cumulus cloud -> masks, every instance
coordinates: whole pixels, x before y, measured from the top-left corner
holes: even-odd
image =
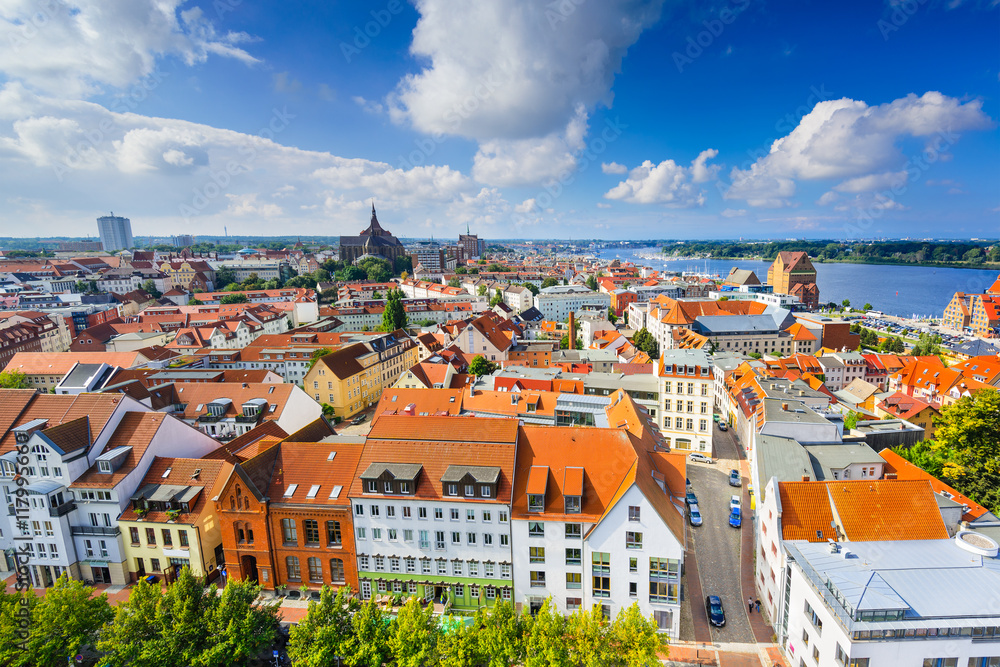
[[[612,174],[621,175],[626,174],[628,170],[626,166],[615,162],[609,163],[602,163],[601,167],[604,174]]]
[[[893,187],[897,187],[905,183],[907,179],[907,173],[904,171],[897,172],[888,172],[877,174],[872,174],[847,180],[833,187],[837,192],[852,193],[867,192],[877,190],[889,189]]]
[[[821,206],[825,206],[830,204],[838,200],[841,196],[836,192],[828,191],[821,195],[820,198],[815,202]]]
[[[354,96],[350,99],[367,113],[378,115],[384,112],[384,107],[382,104],[375,101],[369,100],[361,96]]]
[[[496,190],[482,191],[469,176],[444,165],[401,169],[386,163],[288,147],[279,143],[283,129],[296,120],[281,108],[257,136],[185,121],[114,112],[94,103],[42,97],[15,82],[0,87],[0,197],[9,202],[18,196],[25,206],[8,208],[13,216],[37,207],[59,208],[69,201],[106,202],[117,210],[129,210],[137,227],[145,212],[153,211],[166,223],[182,228],[196,219],[197,231],[216,221],[220,230],[227,216],[239,216],[242,225],[260,225],[259,232],[273,232],[274,220],[295,220],[296,224],[316,224],[332,231],[345,224],[344,232],[363,227],[368,197],[375,196],[381,210],[400,221],[411,216],[438,214],[454,203],[463,220],[498,218],[509,205]],[[55,223],[56,215],[45,216],[45,224]],[[269,199],[256,193],[273,193]]]
[[[529,213],[535,210],[537,207],[535,198],[529,198],[514,207],[515,212],[523,214]]]
[[[154,74],[157,58],[163,55],[177,56],[189,65],[203,62],[211,55],[232,58],[251,65],[259,61],[242,47],[253,39],[245,33],[235,32],[219,33],[198,7],[181,11],[184,0],[73,0],[39,3],[28,0],[13,0],[0,9],[0,72],[36,90],[81,99],[110,87],[125,88],[140,79]]]
[[[659,18],[663,0],[610,0],[581,3],[542,3],[531,0],[484,0],[466,5],[460,13],[449,0],[418,0],[415,5],[421,16],[413,32],[411,54],[430,63],[425,69],[401,80],[391,100],[394,120],[410,123],[421,132],[458,135],[477,140],[538,138],[561,130],[581,105],[588,110],[599,104],[611,104],[610,88],[627,49]]]
[[[858,192],[863,188],[885,180],[892,169],[900,169],[907,160],[897,145],[903,138],[916,138],[924,141],[928,149],[943,153],[957,139],[957,132],[987,129],[994,123],[983,111],[980,99],[966,102],[931,91],[919,97],[913,94],[886,104],[870,106],[861,101],[842,99],[819,102],[791,133],[775,141],[767,155],[759,159],[746,170],[734,168],[730,175],[732,184],[725,196],[729,199],[744,199],[752,206],[781,206],[789,204],[788,198],[795,194],[797,180],[824,180],[845,179],[841,185],[845,192]]]
[[[611,204],[606,203],[602,202],[598,202],[597,204],[596,202],[596,207],[600,209],[609,209],[611,208]]]
[[[736,217],[745,216],[747,212],[746,209],[737,209],[725,208],[721,213],[722,217],[731,218]]]
[[[576,154],[584,148],[587,128],[587,115],[580,106],[564,131],[550,134],[538,139],[498,139],[482,142],[474,158],[472,174],[475,179],[483,183],[502,186],[528,185],[550,181],[574,170],[577,164]]]
[[[642,204],[664,204],[674,207],[685,207],[700,206],[705,203],[705,193],[697,189],[693,184],[707,180],[713,176],[718,167],[709,166],[705,163],[719,152],[714,149],[708,149],[700,153],[688,168],[668,159],[656,165],[648,160],[630,171],[628,177],[606,193],[604,198]]]

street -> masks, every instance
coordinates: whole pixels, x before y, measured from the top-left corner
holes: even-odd
[[[703,604],[706,595],[718,595],[722,600],[726,618],[726,626],[722,628],[711,627],[713,642],[749,644],[756,641],[748,621],[746,601],[741,592],[740,530],[730,527],[728,522],[730,496],[742,493],[742,489],[730,486],[728,480],[730,470],[739,468],[739,451],[731,431],[721,432],[716,425],[714,436],[716,462],[710,465],[688,462],[687,475],[692,484],[692,489],[698,498],[703,521],[702,527],[688,527],[693,540],[702,592],[701,600],[691,600],[692,605]]]

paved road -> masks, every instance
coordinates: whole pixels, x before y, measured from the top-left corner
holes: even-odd
[[[698,500],[704,524],[700,527],[692,529],[702,591],[702,595],[720,595],[726,612],[727,624],[724,628],[712,628],[712,641],[730,643],[754,643],[755,639],[748,620],[746,601],[742,597],[740,581],[740,531],[728,525],[730,496],[741,492],[727,483],[730,469],[738,468],[738,449],[730,432],[715,430],[715,448],[718,462],[710,465],[689,462],[686,470]],[[703,599],[691,604],[705,604]]]

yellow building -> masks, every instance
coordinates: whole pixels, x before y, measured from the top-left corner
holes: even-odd
[[[222,534],[212,500],[219,492],[215,485],[224,483],[232,469],[232,464],[222,460],[170,458],[156,457],[119,521],[126,563],[132,583],[151,574],[164,581],[173,581],[183,566],[189,566],[194,576],[214,579],[218,568],[223,559]]]
[[[370,340],[349,345],[320,358],[304,379],[304,389],[318,402],[328,404],[333,408],[335,417],[346,419],[377,403],[384,389],[393,386],[400,375],[418,363],[419,353],[417,344],[401,329]]]

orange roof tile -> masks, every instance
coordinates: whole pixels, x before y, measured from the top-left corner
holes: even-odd
[[[361,443],[349,443],[332,441],[316,443],[298,442],[281,444],[268,493],[272,504],[281,503],[332,505],[350,506],[348,492],[356,476],[364,448]],[[336,497],[330,497],[336,489]]]
[[[827,483],[832,501],[845,534],[854,541],[947,539],[949,536],[929,482],[925,480],[854,480]]]
[[[518,424],[517,420],[502,418],[495,418],[451,416],[424,416],[388,415],[377,419],[368,435],[369,439],[391,439],[421,441],[512,443],[516,438]]]
[[[829,497],[825,484],[821,482],[779,482],[778,487],[781,506],[781,521],[782,539],[793,540],[807,540],[811,542],[821,542],[838,537],[831,525],[833,518]]]
[[[548,486],[549,466],[535,465],[537,466],[531,466],[528,472],[528,477],[525,489],[525,493],[533,495],[544,495]],[[581,470],[580,481],[582,487],[582,468]],[[582,489],[580,494],[568,494],[571,495],[582,495]]]
[[[972,521],[986,514],[989,510],[959,492],[889,449],[884,449],[879,453],[886,463],[885,469],[887,473],[895,474],[897,479],[904,480],[924,480],[929,481],[934,492],[939,494],[946,493],[957,503],[964,505],[968,508],[962,518],[967,521]]]
[[[112,488],[132,473],[141,460],[146,450],[165,419],[171,418],[166,414],[157,412],[129,412],[124,415],[104,448],[104,452],[108,452],[119,447],[128,446],[132,448],[117,470],[109,474],[100,472],[96,462],[76,480],[72,483],[70,487],[101,488]]]
[[[180,515],[178,522],[193,524],[196,518],[207,512],[214,512],[214,504],[212,500],[221,490],[222,485],[229,475],[233,467],[231,463],[219,460],[155,457],[136,491],[150,484],[190,487],[202,487],[193,504],[189,504],[189,512]],[[165,511],[148,512],[143,521],[161,523],[170,519]],[[138,518],[130,503],[119,517],[123,521],[136,521]]]

